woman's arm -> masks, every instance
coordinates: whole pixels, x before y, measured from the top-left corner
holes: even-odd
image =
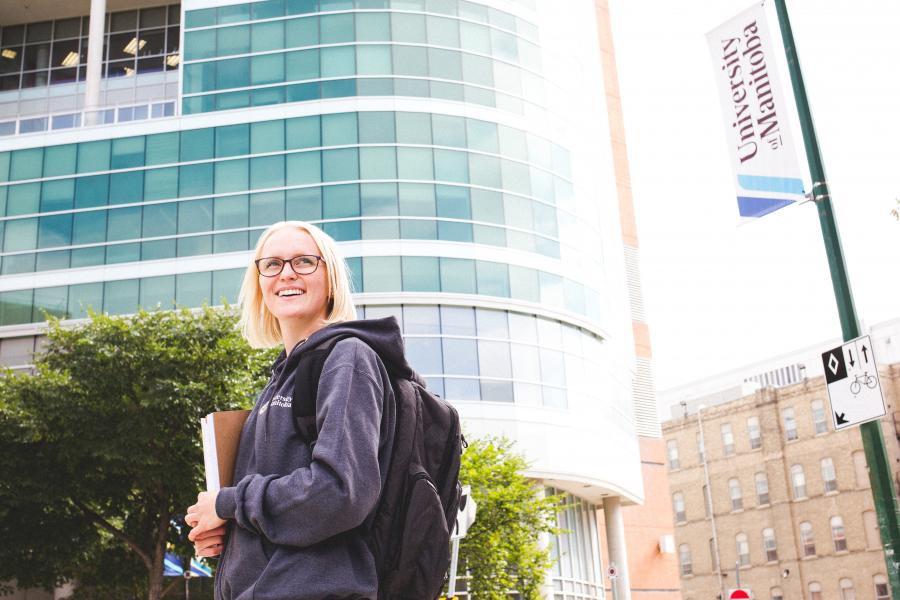
[[[235,520],[239,526],[256,532],[276,544],[299,546],[311,545],[359,525],[374,508],[380,495],[381,479],[378,455],[383,398],[390,385],[386,371],[374,351],[358,339],[352,338],[337,343],[326,361],[319,382],[316,414],[318,434],[310,465],[283,476],[254,474],[246,476],[236,486],[221,489],[215,501],[217,517]]]

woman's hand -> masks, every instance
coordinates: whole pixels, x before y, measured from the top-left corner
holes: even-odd
[[[224,549],[224,542],[226,530],[226,526],[223,525],[214,529],[198,534],[194,539],[195,554],[200,557],[211,557],[220,555]]]
[[[185,521],[192,529],[188,536],[191,541],[196,542],[202,536],[206,537],[205,534],[210,534],[215,530],[225,525],[226,521],[218,517],[216,513],[215,507],[217,492],[202,492],[198,494],[197,503],[188,508]]]

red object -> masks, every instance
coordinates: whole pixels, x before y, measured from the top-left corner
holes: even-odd
[[[732,591],[729,597],[729,600],[750,600],[751,597],[747,591],[742,589],[737,589]]]

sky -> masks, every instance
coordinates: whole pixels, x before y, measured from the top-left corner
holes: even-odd
[[[644,297],[653,350],[656,387],[658,391],[841,336],[817,211],[813,203],[794,205],[740,226],[721,110],[705,34],[752,5],[746,0],[609,0],[639,238]],[[900,317],[900,224],[890,213],[900,195],[900,41],[900,3],[884,0],[786,0],[833,203],[859,319],[870,324]],[[809,175],[793,101],[789,94],[799,162],[808,189]],[[778,31],[773,0],[766,2],[770,30]],[[777,72],[784,88],[791,87],[785,62]]]

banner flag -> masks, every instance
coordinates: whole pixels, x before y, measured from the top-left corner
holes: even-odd
[[[200,558],[194,556],[191,560],[190,570],[191,574],[195,577],[212,577],[212,572],[211,568],[202,563]]]
[[[178,556],[171,552],[166,552],[164,558],[164,576],[176,576],[180,577],[183,576],[183,568],[181,560]]]
[[[746,219],[757,218],[804,198],[803,182],[791,133],[788,108],[776,70],[775,57],[763,7],[757,4],[706,34],[714,65],[715,76],[725,120],[730,156],[735,179],[740,217]]]

